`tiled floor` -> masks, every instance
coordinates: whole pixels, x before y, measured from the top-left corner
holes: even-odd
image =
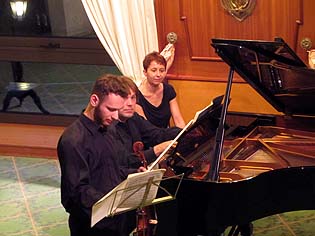
[[[311,236],[315,235],[315,211],[311,210],[306,211],[301,211],[289,212],[281,214],[270,216],[253,222],[254,228],[254,236]],[[228,235],[228,229],[225,234]]]
[[[254,235],[257,236],[311,236],[315,235],[315,211],[302,211],[290,212],[273,216],[258,220],[254,222],[254,226],[255,230]]]
[[[60,172],[57,160],[32,158],[10,157],[0,156],[0,236],[58,236],[69,235],[67,223],[67,215],[60,203],[60,192],[59,188],[60,182]]]
[[[50,159],[30,158],[6,156],[0,156],[0,236],[65,236],[70,234],[67,225],[67,215],[60,203],[60,171],[58,161]],[[254,222],[254,236],[311,236],[315,235],[315,211],[297,211],[271,216]],[[162,235],[166,236],[172,235]]]

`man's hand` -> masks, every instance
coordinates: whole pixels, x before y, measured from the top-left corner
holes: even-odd
[[[170,141],[166,141],[155,146],[153,148],[155,155],[158,156],[171,144],[172,141],[173,143],[173,140],[168,140]],[[173,150],[176,147],[177,143],[176,141],[172,146],[169,151]]]
[[[138,174],[140,172],[144,172],[148,170],[144,167],[142,166],[140,166],[137,170]]]

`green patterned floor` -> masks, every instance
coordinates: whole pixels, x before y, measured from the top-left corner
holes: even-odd
[[[67,215],[60,203],[60,193],[59,189],[60,183],[60,171],[57,160],[32,158],[8,157],[0,157],[0,236],[58,236],[69,235],[67,223]]]
[[[67,223],[67,215],[60,203],[60,171],[57,160],[48,159],[30,158],[0,156],[0,236],[65,236],[69,235]],[[299,211],[271,216],[254,222],[254,236],[311,236],[315,235],[315,211]]]

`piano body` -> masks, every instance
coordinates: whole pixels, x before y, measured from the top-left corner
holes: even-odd
[[[315,107],[315,71],[308,68],[289,47],[283,40],[265,41],[213,39],[212,44],[218,54],[230,67],[232,72],[235,71],[279,111],[285,114],[282,116],[274,115],[264,115],[227,112],[226,117],[222,116],[227,109],[221,102],[216,101],[210,110],[180,137],[177,146],[168,159],[168,164],[177,174],[185,172],[185,177],[181,184],[175,200],[157,206],[159,220],[157,234],[165,236],[220,235],[229,226],[248,226],[250,222],[268,216],[284,212],[311,209],[315,209]],[[223,128],[224,140],[220,140],[218,133],[220,122],[224,118]],[[216,168],[210,168],[218,163],[218,179],[208,179]],[[176,187],[178,182],[173,180],[164,183],[166,188],[171,189]],[[217,157],[217,145],[218,141],[222,143],[221,154]],[[229,101],[228,90],[225,99],[226,105]],[[229,81],[231,82],[234,74],[230,72]],[[246,235],[245,229],[242,235]],[[219,158],[218,162],[214,158]]]

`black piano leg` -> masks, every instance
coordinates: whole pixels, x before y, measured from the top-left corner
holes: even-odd
[[[244,236],[252,236],[253,234],[253,224],[251,223],[247,223],[249,224],[245,224],[236,226],[232,226],[229,232],[228,236],[239,236],[237,235]]]
[[[238,226],[240,233],[241,236],[252,236],[253,234],[253,225],[250,221],[250,223],[242,225],[240,225]]]
[[[208,232],[206,236],[224,236],[224,234],[225,228],[219,228],[215,230],[213,230],[213,229]]]

